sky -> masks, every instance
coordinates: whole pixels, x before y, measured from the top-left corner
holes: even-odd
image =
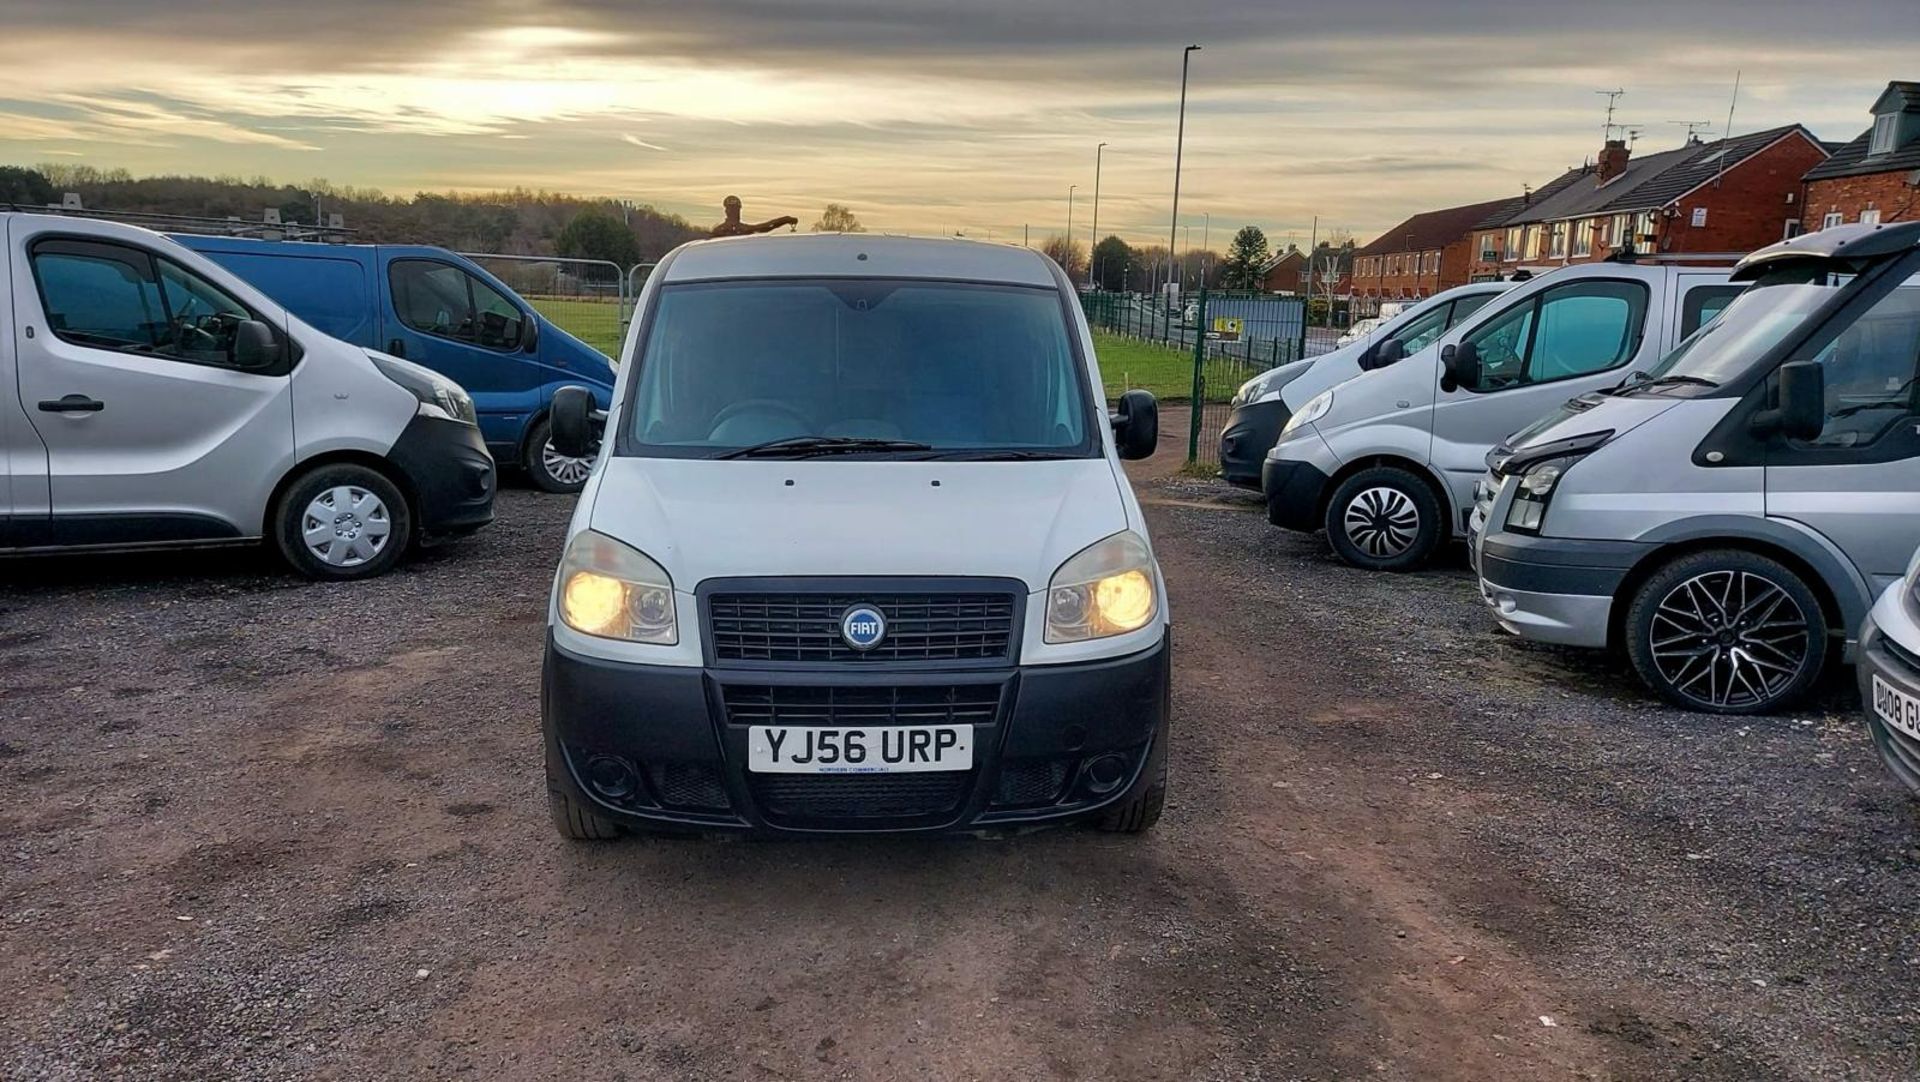
[[[1365,240],[1412,212],[1515,195],[1598,153],[1609,89],[1622,88],[1615,119],[1638,130],[1641,153],[1678,146],[1690,120],[1724,131],[1737,71],[1736,133],[1799,121],[1827,140],[1851,139],[1869,124],[1868,107],[1890,78],[1920,79],[1920,0],[1319,0],[677,0],[300,0],[0,0],[0,164],[71,162],[149,173],[240,175],[382,188],[390,193],[529,187],[631,199],[711,223],[725,194],[740,194],[749,220],[791,213],[810,223],[828,201],[847,203],[871,229],[1034,241],[1072,226],[1084,244],[1092,223],[1097,144],[1103,142],[1098,228],[1144,244],[1169,238],[1182,49],[1192,43],[1177,243],[1224,245],[1235,228],[1258,224],[1277,244],[1343,229]]]

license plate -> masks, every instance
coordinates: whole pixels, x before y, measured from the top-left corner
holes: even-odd
[[[897,726],[862,728],[755,726],[749,728],[748,770],[758,773],[872,773],[963,771],[972,768],[972,726]]]
[[[1916,739],[1920,739],[1920,699],[1906,693],[1888,683],[1876,674],[1871,679],[1873,707],[1877,715],[1890,726]]]

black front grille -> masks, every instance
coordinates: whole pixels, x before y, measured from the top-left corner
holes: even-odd
[[[873,725],[992,724],[998,712],[1001,692],[1000,684],[963,684],[959,685],[846,686],[722,685],[721,694],[728,722],[735,725],[781,725],[855,727]]]
[[[777,819],[843,820],[919,818],[949,814],[957,810],[967,795],[973,775],[970,770],[880,775],[769,775],[754,778],[753,793],[763,813]]]
[[[669,807],[714,810],[726,810],[731,804],[718,768],[708,764],[669,762],[648,765],[649,778],[662,804]]]
[[[1068,773],[1068,765],[1064,760],[1023,761],[1009,761],[1003,765],[994,802],[1001,806],[1036,806],[1054,803],[1059,797]]]
[[[1013,642],[1018,598],[1014,593],[967,592],[945,593],[907,593],[715,592],[706,598],[709,631],[716,662],[806,662],[1008,660]],[[840,621],[845,612],[858,604],[876,608],[886,620],[885,638],[871,650],[856,650],[842,639]]]

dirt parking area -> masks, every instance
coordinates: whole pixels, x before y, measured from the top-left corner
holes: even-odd
[[[0,1074],[9,1079],[1490,1079],[1893,1079],[1920,1072],[1920,816],[1875,761],[1854,696],[1838,684],[1800,715],[1733,722],[1661,708],[1608,660],[1526,646],[1496,635],[1460,565],[1391,578],[1338,565],[1320,540],[1277,532],[1241,497],[1155,463],[1138,480],[1172,592],[1177,638],[1173,799],[1159,829],[1141,839],[1062,831],[998,840],[565,844],[550,830],[541,782],[537,694],[545,598],[571,501],[509,489],[494,528],[366,585],[307,585],[253,553],[13,561],[0,574]]]

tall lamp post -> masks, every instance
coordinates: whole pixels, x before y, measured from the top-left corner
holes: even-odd
[[[1099,240],[1097,230],[1100,191],[1101,167],[1104,147],[1109,144],[1102,142],[1096,146],[1096,175],[1094,189],[1094,198],[1092,214],[1092,224],[1090,232],[1089,267],[1089,286],[1096,286],[1095,254]]]
[[[1070,282],[1072,279],[1072,261],[1073,225],[1072,227],[1074,196],[1078,185],[1070,185],[1066,232],[1066,265],[1063,269],[1067,272]]]
[[[1176,145],[1176,166],[1169,240],[1168,283],[1173,283],[1176,265],[1176,245],[1178,234],[1178,208],[1184,137],[1184,116],[1191,52],[1200,51],[1202,47],[1192,43],[1183,50],[1181,87]]]

